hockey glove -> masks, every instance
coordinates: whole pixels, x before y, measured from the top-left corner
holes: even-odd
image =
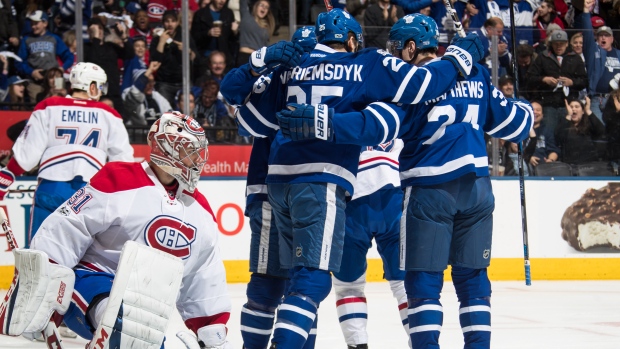
[[[270,73],[280,66],[291,68],[298,65],[304,52],[302,47],[299,44],[286,41],[282,41],[255,51],[250,56],[249,63],[253,71],[262,75]]]
[[[0,168],[0,200],[3,200],[5,196],[8,192],[10,186],[14,183],[15,179],[14,175],[11,171],[6,168]]]
[[[323,104],[314,105],[290,103],[288,109],[284,109],[276,113],[283,136],[294,141],[319,139],[332,141],[334,136],[333,134],[332,119],[334,110]]]
[[[456,38],[447,49],[442,59],[451,61],[464,77],[468,77],[471,73],[473,65],[484,57],[484,52],[482,44],[478,35],[471,33],[464,38]]]

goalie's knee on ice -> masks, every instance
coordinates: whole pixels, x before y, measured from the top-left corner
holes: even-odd
[[[475,269],[452,266],[452,277],[457,296],[460,302],[470,299],[479,298],[491,297],[491,284],[488,277],[486,268],[482,269]]]
[[[252,273],[250,282],[248,284],[246,294],[248,298],[248,306],[260,310],[274,312],[278,306],[284,293],[286,281],[285,279],[272,277],[262,274]]]
[[[291,294],[300,294],[309,297],[314,303],[318,304],[325,299],[330,292],[331,288],[331,276],[329,271],[305,267],[295,267],[291,272],[291,278],[288,293]]]

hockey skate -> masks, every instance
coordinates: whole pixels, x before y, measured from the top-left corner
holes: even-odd
[[[61,336],[65,338],[77,338],[77,334],[72,330],[67,327],[63,322],[59,327],[58,329]]]
[[[349,345],[347,349],[368,349],[368,345],[366,344],[359,344],[355,345]]]

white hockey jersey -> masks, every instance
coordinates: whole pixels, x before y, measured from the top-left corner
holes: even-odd
[[[77,176],[81,176],[86,182],[109,161],[133,161],[133,149],[130,145],[127,132],[123,124],[121,116],[113,109],[103,103],[91,100],[84,100],[67,97],[50,97],[37,104],[24,130],[20,135],[13,146],[14,158],[22,169],[28,171],[39,164],[39,178],[57,181],[68,181]]]
[[[215,323],[226,323],[231,309],[231,304],[228,296],[225,271],[218,245],[218,233],[214,215],[205,197],[196,190],[192,195],[179,187],[175,198],[171,199],[163,185],[159,181],[147,162],[139,163],[114,162],[107,164],[93,177],[88,185],[77,192],[44,221],[31,243],[31,248],[46,252],[51,260],[65,266],[114,273],[117,267],[124,242],[131,240],[171,254],[181,259],[185,266],[182,284],[177,304],[181,316],[188,326],[193,329]]]
[[[394,139],[383,144],[372,146],[363,147],[360,157],[354,192],[352,200],[369,195],[387,186],[400,187],[399,159],[399,155],[403,147],[403,141],[400,139]]]

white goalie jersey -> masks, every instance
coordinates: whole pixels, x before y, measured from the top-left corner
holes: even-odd
[[[37,104],[25,128],[13,145],[14,158],[22,169],[28,171],[39,165],[39,178],[57,181],[68,181],[77,176],[81,176],[86,182],[109,161],[133,161],[133,149],[129,143],[128,135],[121,117],[115,110],[100,102],[89,100],[76,99],[69,97],[50,97]]]
[[[146,162],[140,163],[113,162],[106,165],[94,176],[86,187],[82,188],[45,220],[31,244],[31,248],[46,252],[50,259],[59,264],[72,268],[79,268],[115,274],[124,242],[133,241],[166,252],[181,259],[184,265],[184,272],[177,307],[182,318],[190,328],[216,323],[226,323],[231,307],[227,291],[225,271],[218,245],[218,231],[213,213],[205,197],[196,189],[192,194],[179,188],[174,196],[170,196]]]

